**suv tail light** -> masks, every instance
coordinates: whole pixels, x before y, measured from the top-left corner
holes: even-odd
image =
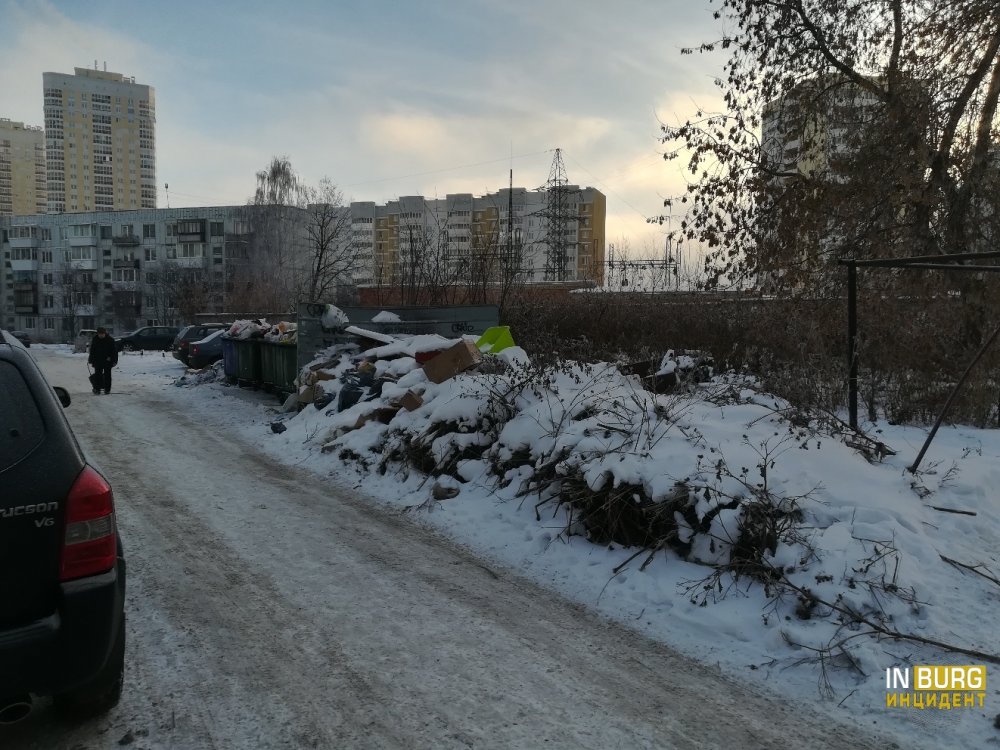
[[[195,354],[195,355],[199,353],[199,347],[196,345],[192,345],[191,348],[191,354]]]
[[[117,553],[113,496],[112,489],[96,470],[87,465],[76,480],[67,498],[65,535],[61,554],[60,581],[67,581],[108,571],[114,566]]]

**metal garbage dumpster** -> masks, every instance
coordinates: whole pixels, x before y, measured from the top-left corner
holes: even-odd
[[[239,373],[236,346],[236,341],[226,336],[221,336],[221,348],[223,357],[224,373],[227,382],[234,383],[238,382]]]
[[[261,339],[231,339],[235,345],[237,365],[237,383],[241,386],[249,386],[257,388],[262,384],[261,365]]]
[[[296,389],[294,381],[298,374],[297,363],[297,348],[295,343],[278,343],[266,341],[262,341],[260,345],[261,375],[263,384],[277,392],[279,396],[294,393]]]

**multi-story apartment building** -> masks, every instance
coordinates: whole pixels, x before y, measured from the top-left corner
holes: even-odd
[[[382,205],[360,202],[326,212],[313,207],[283,212],[279,222],[262,215],[255,234],[252,213],[244,206],[63,213],[0,217],[0,326],[27,331],[41,341],[69,341],[78,329],[103,325],[119,332],[143,325],[187,323],[198,313],[241,312],[253,284],[274,285],[290,305],[292,296],[308,295],[321,226],[337,228],[327,247],[337,283],[360,285],[435,284],[487,286],[505,281],[603,281],[604,264],[605,198],[598,190],[570,186],[563,202],[566,210],[557,225],[563,228],[562,271],[554,270],[548,241],[554,225],[546,193],[518,188],[480,197],[458,193],[436,201],[413,195]],[[326,284],[324,295],[334,295],[335,285]]]
[[[155,127],[155,97],[153,88],[117,73],[75,67],[73,75],[50,72],[43,73],[48,213],[151,209],[156,207]]]
[[[104,325],[118,333],[142,325],[187,323],[193,312],[220,312],[225,308],[227,292],[247,257],[250,234],[242,206],[233,206],[0,217],[0,318],[4,328],[29,331],[38,341],[69,341],[78,329]]]
[[[811,177],[822,172],[832,179],[843,179],[842,162],[854,154],[858,146],[880,123],[881,101],[873,92],[853,83],[835,79],[810,79],[802,82],[786,95],[766,105],[763,112],[761,146],[770,167],[783,172],[797,172]]]
[[[45,212],[47,204],[45,146],[44,132],[41,127],[26,126],[22,123],[0,117],[0,215],[31,215]]]
[[[432,274],[452,284],[494,282],[513,276],[526,282],[591,280],[602,284],[604,269],[606,197],[593,187],[564,186],[557,216],[548,191],[512,188],[477,197],[470,194],[450,194],[442,199],[428,199],[422,196],[404,196],[380,206],[372,202],[351,203],[351,240],[361,262],[353,280],[360,285],[405,283],[417,273]],[[563,241],[553,241],[556,231]]]

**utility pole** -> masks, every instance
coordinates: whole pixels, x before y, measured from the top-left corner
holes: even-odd
[[[569,244],[566,237],[571,221],[575,221],[576,217],[570,215],[571,205],[567,177],[561,154],[561,148],[556,148],[546,187],[547,195],[547,241],[545,267],[545,280],[566,281]]]

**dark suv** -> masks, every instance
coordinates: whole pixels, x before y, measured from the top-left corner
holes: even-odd
[[[165,351],[170,350],[174,339],[179,331],[178,327],[160,326],[146,326],[124,335],[116,340],[117,351],[141,351],[146,350]]]
[[[189,363],[190,344],[204,338],[217,331],[226,329],[230,326],[219,323],[205,323],[186,326],[178,333],[172,344],[173,356],[188,366]]]
[[[105,478],[89,464],[62,411],[71,401],[66,389],[50,387],[26,349],[4,331],[0,335],[0,537],[0,723],[14,723],[31,711],[32,696],[52,696],[56,707],[80,717],[103,713],[118,703],[122,687],[125,641],[125,562],[117,527],[112,489]]]

